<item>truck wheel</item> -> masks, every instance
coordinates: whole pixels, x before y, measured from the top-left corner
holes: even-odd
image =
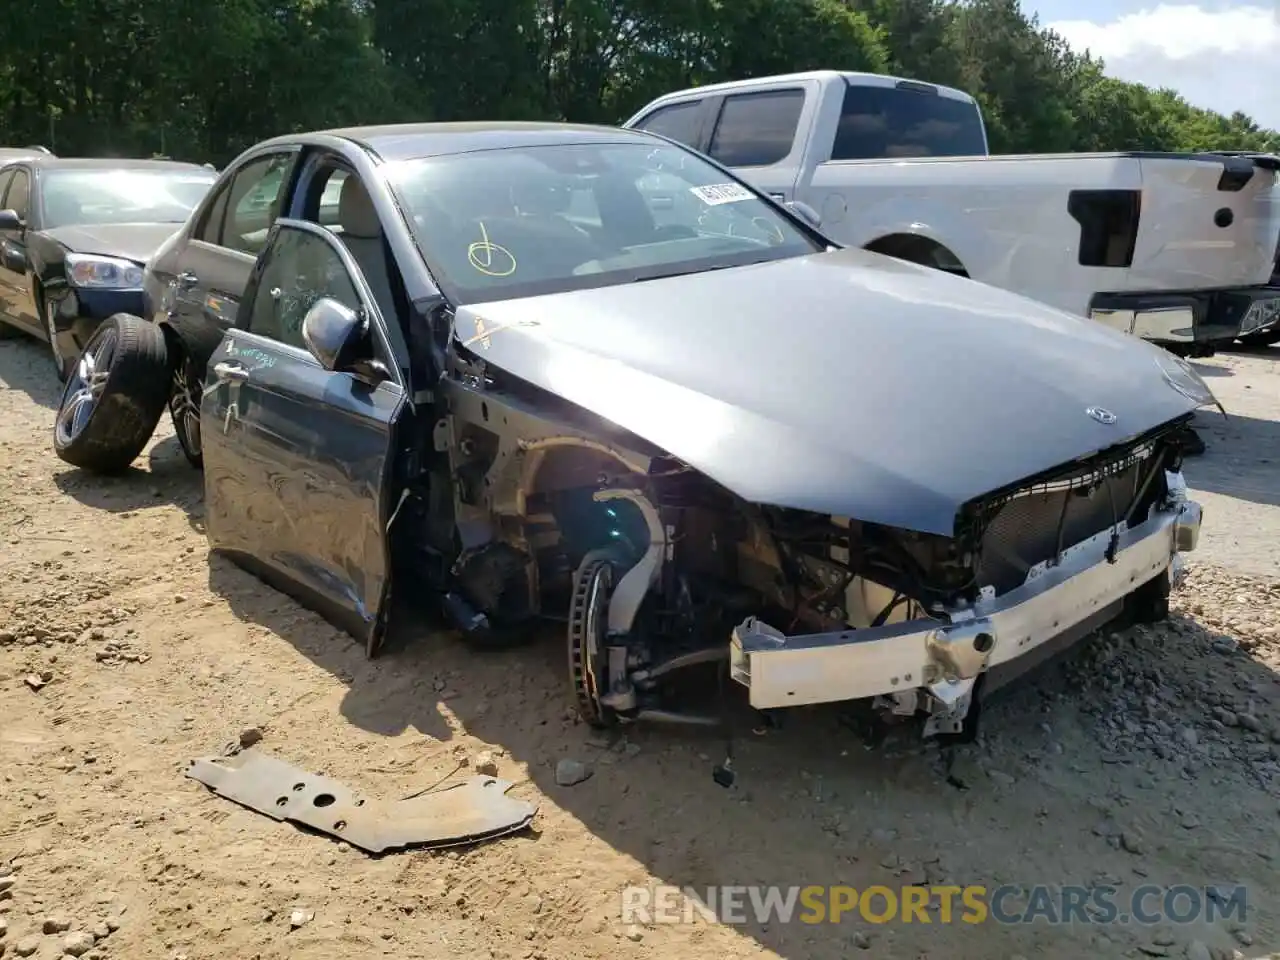
[[[1261,333],[1244,335],[1238,338],[1240,343],[1251,347],[1260,347],[1273,345],[1280,342],[1280,329],[1273,329]]]
[[[57,412],[54,429],[54,449],[60,460],[96,473],[115,473],[127,469],[149,440],[168,400],[171,378],[164,336],[158,326],[128,314],[116,314],[106,320],[91,337],[69,376]]]

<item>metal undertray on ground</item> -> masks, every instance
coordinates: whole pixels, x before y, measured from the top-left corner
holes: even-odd
[[[388,801],[360,797],[343,784],[325,777],[312,774],[255,749],[231,755],[195,759],[185,773],[221,796],[279,821],[289,821],[331,835],[373,854],[408,847],[438,848],[470,844],[516,832],[528,826],[536,813],[537,805],[505,796],[513,783],[492,777],[476,776],[412,799]]]

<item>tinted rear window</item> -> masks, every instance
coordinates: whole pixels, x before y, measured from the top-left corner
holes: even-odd
[[[899,88],[852,86],[846,90],[838,131],[834,143],[832,160],[936,156],[974,156],[986,153],[979,111],[975,104],[938,94]]]
[[[765,166],[779,162],[791,153],[804,103],[804,90],[794,89],[735,95],[725,98],[708,153],[727,167]]]
[[[699,119],[702,101],[694,100],[660,108],[647,116],[638,124],[638,128],[658,134],[696,148],[699,131]]]

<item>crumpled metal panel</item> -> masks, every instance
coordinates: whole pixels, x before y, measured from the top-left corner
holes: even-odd
[[[185,773],[222,796],[279,821],[290,821],[330,835],[374,854],[410,846],[434,848],[471,844],[527,828],[536,813],[537,805],[505,796],[513,783],[489,776],[475,776],[410,800],[384,801],[359,797],[345,785],[323,776],[314,775],[255,749],[233,755],[195,759]]]
[[[641,438],[750,502],[843,517],[951,537],[959,508],[974,499],[1134,439],[1211,401],[1192,399],[1171,381],[1169,354],[1135,338],[994,287],[856,248],[737,268],[458,307],[453,330],[486,363],[574,404]],[[1104,426],[1085,412],[1095,405],[1115,414],[1118,422]],[[1179,369],[1178,382],[1199,375]]]

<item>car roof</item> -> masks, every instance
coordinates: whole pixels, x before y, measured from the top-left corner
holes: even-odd
[[[40,154],[25,158],[23,162],[42,170],[66,169],[79,170],[164,170],[194,172],[200,171],[212,175],[214,171],[210,171],[198,164],[177,161],[134,158],[68,158]]]
[[[47,156],[49,155],[32,148],[20,148],[0,147],[0,164],[37,157]]]
[[[384,160],[394,161],[494,149],[565,144],[646,142],[653,137],[643,132],[605,126],[539,122],[455,122],[451,123],[422,123],[343,128],[316,132],[315,136],[337,137],[355,142]],[[297,138],[279,138],[284,141]]]

